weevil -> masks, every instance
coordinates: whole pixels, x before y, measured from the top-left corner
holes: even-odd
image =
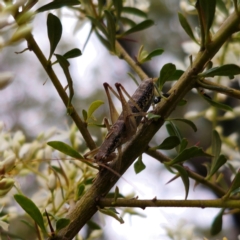
[[[154,96],[154,84],[153,79],[148,79],[141,82],[141,83],[132,96],[131,97],[120,83],[115,84],[118,94],[106,83],[104,83],[104,87],[108,98],[109,106],[111,114],[111,119],[113,124],[110,128],[108,132],[102,145],[98,148],[97,152],[94,157],[94,162],[99,163],[108,163],[116,158],[115,150],[120,148],[123,144],[130,140],[137,130],[137,128],[140,123],[142,118],[145,117],[146,113],[150,106],[153,100]],[[112,101],[109,91],[109,88],[113,93],[113,94],[119,98],[121,102],[123,111],[118,118],[116,116],[117,112]],[[123,94],[123,92],[129,97],[128,103]],[[109,125],[107,121],[105,125]]]

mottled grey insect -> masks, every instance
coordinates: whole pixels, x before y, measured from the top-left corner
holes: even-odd
[[[115,84],[118,94],[105,82],[104,85],[107,95],[109,103],[110,112],[112,112],[111,119],[113,124],[110,128],[108,133],[104,141],[93,158],[96,163],[106,163],[112,161],[116,156],[115,152],[116,148],[120,148],[123,144],[130,140],[135,134],[140,123],[142,118],[145,117],[146,113],[150,106],[153,100],[154,94],[154,83],[152,79],[148,79],[142,82],[131,97],[129,95],[121,84],[117,83]],[[116,110],[113,103],[109,93],[109,89],[120,99],[122,106],[123,111],[117,119],[116,115]],[[128,103],[123,95],[123,92],[129,97]]]

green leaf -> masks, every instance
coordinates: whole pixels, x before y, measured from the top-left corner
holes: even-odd
[[[55,54],[56,57],[58,62],[62,68],[64,72],[68,71],[68,66],[69,68],[70,64],[67,59],[63,56],[58,54]]]
[[[22,207],[25,212],[30,215],[30,216],[36,223],[41,229],[44,233],[46,233],[46,229],[44,225],[43,217],[41,213],[33,201],[28,198],[20,194],[16,194],[15,193],[14,198],[18,204]]]
[[[215,129],[212,134],[212,155],[214,156],[212,162],[212,167],[214,167],[219,157],[221,150],[221,148],[222,142],[218,133]]]
[[[83,184],[79,184],[77,187],[77,200],[81,197],[84,192],[85,189],[85,185]]]
[[[82,55],[82,53],[80,49],[76,48],[73,49],[67,52],[62,56],[67,59],[72,58],[78,57]]]
[[[123,7],[123,1],[119,0],[114,0],[112,1],[114,6],[114,7],[116,11],[116,15],[118,19],[120,18]]]
[[[111,51],[111,45],[108,40],[101,36],[101,35],[96,29],[95,32],[101,43],[110,51]]]
[[[106,215],[110,216],[114,218],[122,224],[123,223],[124,223],[123,219],[116,214],[116,210],[113,208],[108,208],[108,209],[106,208],[102,209],[98,207],[98,210],[102,213]]]
[[[195,42],[198,43],[194,35],[190,25],[189,24],[187,20],[183,14],[179,13],[178,14],[179,21],[182,27],[190,38]]]
[[[49,12],[47,19],[47,24],[48,36],[50,44],[50,51],[49,60],[50,60],[61,38],[62,32],[62,26],[61,22],[58,17],[50,13]]]
[[[188,142],[186,138],[182,138],[180,145],[179,152],[182,152],[185,148],[186,150],[186,148],[188,144]]]
[[[104,104],[104,102],[100,100],[95,100],[97,101],[92,102],[88,110],[87,114],[88,118],[91,118],[94,112],[103,104]]]
[[[115,40],[116,32],[115,21],[114,17],[111,12],[107,11],[104,11],[107,21],[108,38],[109,42],[111,46],[111,51],[115,52]]]
[[[147,14],[144,12],[136,8],[130,7],[123,7],[122,10],[122,12],[127,13],[129,13],[140,17],[147,18]]]
[[[56,56],[57,60],[62,68],[67,80],[68,84],[69,94],[69,98],[67,106],[67,111],[70,116],[72,112],[71,103],[72,99],[74,95],[73,81],[72,80],[71,75],[69,71],[69,67],[70,65],[67,59],[64,57],[58,54],[53,54]]]
[[[170,136],[165,139],[164,140],[161,144],[156,147],[153,148],[156,149],[169,150],[174,148],[180,144],[180,141],[178,137],[176,136]]]
[[[173,121],[177,121],[185,123],[191,127],[194,131],[195,133],[197,130],[197,128],[195,124],[191,121],[187,119],[181,118],[173,118],[168,120]]]
[[[218,158],[214,165],[211,166],[211,169],[209,175],[206,179],[208,180],[217,172],[219,168],[223,166],[227,161],[227,160],[226,156],[225,156],[221,154]]]
[[[87,16],[91,21],[93,25],[97,27],[107,38],[108,34],[106,27],[102,24],[102,22],[90,16]]]
[[[221,233],[222,227],[222,219],[224,211],[224,209],[220,211],[218,215],[214,218],[211,228],[211,232],[210,230],[212,236],[217,235],[220,231]]]
[[[69,225],[70,221],[70,219],[64,218],[59,218],[61,219],[57,220],[56,225],[56,230],[58,231],[64,228],[68,225]]]
[[[84,109],[83,108],[82,113],[84,121],[87,121],[88,115],[86,110]]]
[[[137,24],[133,27],[128,30],[120,35],[120,37],[121,37],[131,34],[135,32],[141,31],[152,26],[153,24],[154,26],[154,22],[151,20],[146,20],[142,22],[138,24]]]
[[[177,136],[181,141],[182,137],[182,136],[179,130],[175,124],[173,122],[169,121],[166,125],[166,128],[170,136]]]
[[[232,64],[225,64],[225,65],[218,67],[216,67],[209,69],[202,73],[198,74],[198,76],[202,77],[206,77],[223,76],[231,76],[229,77],[240,74],[240,67],[238,65]]]
[[[176,70],[169,78],[167,81],[173,81],[177,80],[183,75],[184,71],[182,70]]]
[[[183,106],[187,104],[187,101],[185,99],[181,99],[178,103],[177,105],[179,106]]]
[[[135,26],[136,24],[132,19],[125,17],[121,16],[123,17],[120,17],[120,21],[125,25],[129,25],[131,27]]]
[[[81,154],[80,154],[70,146],[63,142],[57,141],[51,141],[47,143],[48,145],[57,150],[67,155],[77,159],[83,159],[83,155],[82,157]]]
[[[160,49],[156,49],[147,55],[145,58],[141,59],[140,58],[140,63],[143,63],[150,60],[154,57],[161,55],[164,51],[165,50],[158,48]]]
[[[206,33],[208,33],[212,25],[214,19],[215,13],[216,4],[216,0],[210,0],[212,1],[206,0],[199,0],[199,2],[202,14],[203,14],[202,18],[203,18],[206,25]]]
[[[170,165],[172,165],[177,163],[181,163],[185,161],[191,159],[189,158],[200,157],[211,157],[213,156],[209,154],[204,151],[202,150],[204,149],[194,146],[183,150],[180,154],[171,161],[165,164]]]
[[[134,169],[136,174],[140,173],[142,171],[146,168],[145,164],[142,162],[142,155],[140,155],[138,159],[134,164]]]
[[[217,0],[216,4],[217,4],[218,9],[226,16],[228,16],[229,15],[228,10],[224,2],[222,1],[224,0]]]
[[[58,1],[54,1],[47,4],[37,9],[36,12],[42,12],[46,11],[60,8],[64,6],[69,6],[80,5],[80,1],[78,0],[56,0]]]
[[[150,119],[158,119],[162,117],[159,115],[154,114],[150,112],[147,113],[147,117],[150,121]]]
[[[178,171],[181,177],[184,184],[185,189],[186,193],[185,196],[185,200],[186,200],[188,196],[190,183],[188,174],[185,168],[179,165],[174,165],[173,167]]]
[[[232,195],[230,194],[240,187],[240,171],[239,169],[233,180],[229,189],[228,188],[228,192],[222,197],[224,200],[228,198],[230,197],[228,196]]]
[[[90,219],[87,223],[88,227],[92,230],[100,230],[101,228],[99,225],[91,220]]]
[[[171,76],[172,75],[173,75],[176,70],[176,66],[175,65],[171,63],[168,63],[164,65],[160,71],[160,73],[159,77],[157,81],[157,85],[160,90],[162,90],[164,84]]]
[[[219,109],[226,111],[233,111],[233,109],[229,106],[225,104],[213,101],[213,100],[203,95],[202,97],[212,106]]]

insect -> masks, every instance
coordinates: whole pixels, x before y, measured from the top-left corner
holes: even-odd
[[[108,163],[116,158],[115,150],[118,148],[120,151],[120,147],[125,143],[130,140],[137,130],[138,125],[140,124],[141,120],[145,115],[153,100],[154,94],[154,83],[152,79],[148,79],[141,82],[141,83],[135,92],[131,97],[120,83],[115,84],[118,94],[106,83],[104,83],[104,87],[108,98],[109,106],[111,114],[111,118],[113,125],[109,129],[104,141],[93,158],[96,163]],[[110,95],[109,90],[111,90],[115,96],[117,96],[121,102],[123,111],[117,119],[117,112],[115,108]],[[123,93],[129,97],[128,103],[123,94]],[[107,126],[109,126],[108,122],[105,122]]]

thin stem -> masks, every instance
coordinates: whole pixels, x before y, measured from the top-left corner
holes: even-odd
[[[68,97],[65,91],[56,75],[51,66],[43,54],[32,35],[31,35],[26,39],[28,43],[28,45],[30,50],[34,52],[40,62],[51,80],[59,95],[66,107],[68,107],[69,98]],[[96,148],[96,145],[91,136],[87,128],[87,126],[81,119],[75,110],[73,106],[72,107],[72,111],[71,115],[70,115],[73,120],[81,133],[88,147],[92,150]]]
[[[233,98],[240,99],[240,91],[235,89],[223,86],[217,83],[215,83],[205,79],[201,79],[203,80],[198,80],[197,83],[200,87],[221,93]]]
[[[154,198],[154,199],[149,200],[129,199],[117,199],[115,202],[114,199],[108,198],[103,198],[99,199],[98,204],[101,207],[136,207],[144,209],[147,207],[185,207],[206,208],[206,207],[213,208],[239,208],[240,206],[240,200],[224,200],[220,199],[210,200],[174,200],[170,199],[166,200],[158,200]]]

